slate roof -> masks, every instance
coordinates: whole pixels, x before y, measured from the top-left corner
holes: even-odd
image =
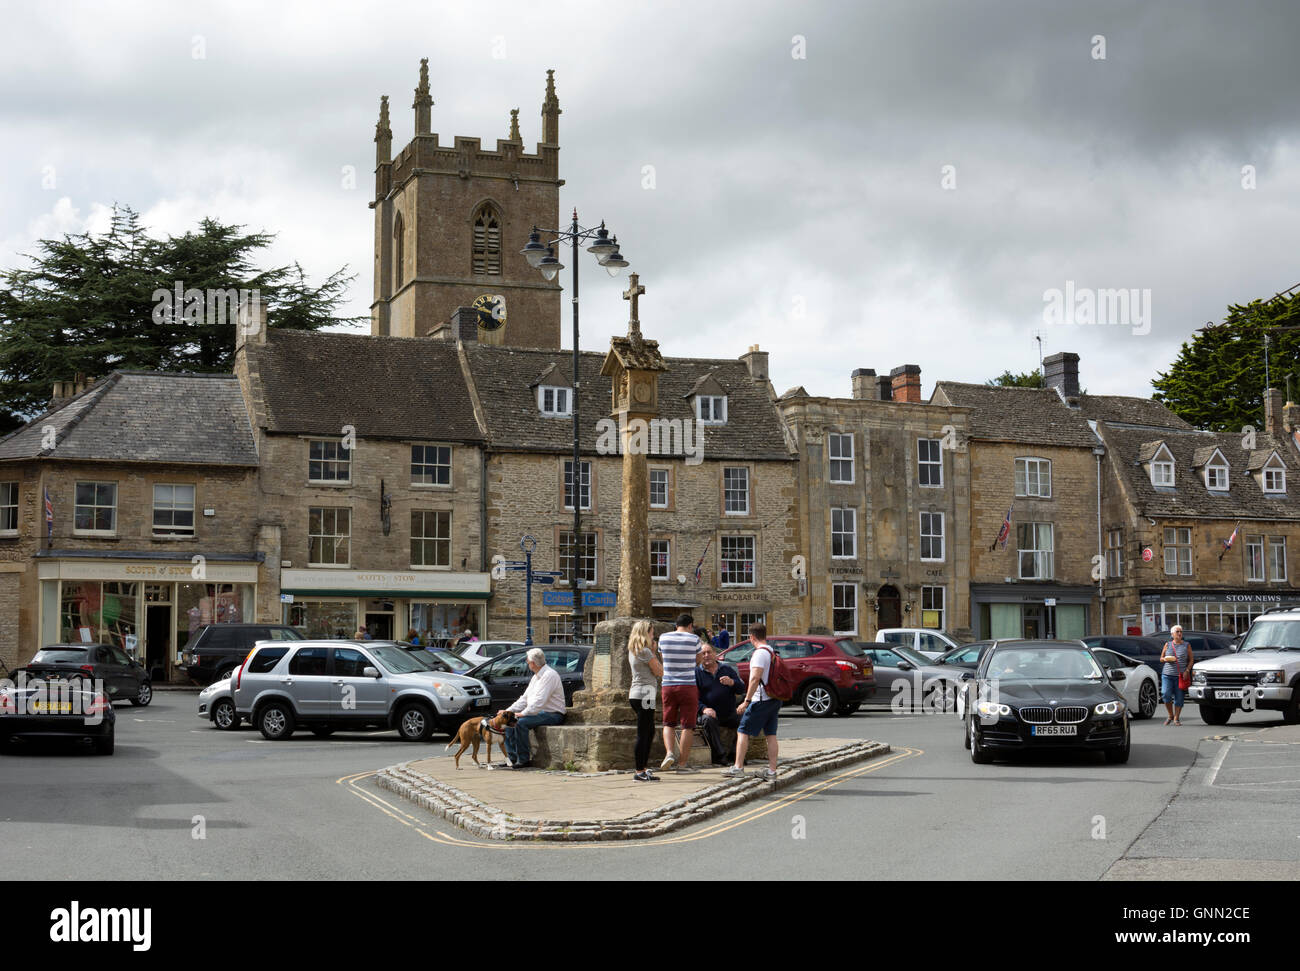
[[[1300,461],[1278,441],[1263,433],[1258,434],[1256,451],[1269,456],[1275,447],[1287,466],[1287,492],[1284,496],[1265,495],[1253,475],[1246,474],[1253,454],[1242,448],[1241,434],[1171,430],[1161,438],[1176,461],[1174,488],[1152,486],[1146,467],[1139,463],[1139,456],[1150,442],[1151,430],[1116,427],[1102,423],[1098,428],[1108,449],[1108,458],[1122,477],[1139,513],[1148,516],[1238,519],[1300,519]],[[1226,494],[1207,491],[1201,472],[1193,466],[1197,454],[1218,447],[1229,464],[1229,490]]]
[[[265,343],[247,344],[249,367],[260,387],[268,433],[339,435],[344,425],[352,425],[358,437],[473,442],[483,441],[454,341],[271,329]],[[540,366],[522,382],[526,386],[542,373]]]
[[[529,386],[552,363],[572,374],[572,352],[485,345],[471,342],[463,345],[486,421],[492,449],[572,454],[572,421],[570,417],[544,417],[539,414],[535,390]],[[779,415],[764,386],[753,381],[743,361],[722,359],[663,358],[667,370],[659,374],[659,417],[694,421],[694,403],[685,397],[700,378],[711,371],[728,396],[728,424],[705,426],[705,458],[793,460]],[[611,379],[600,376],[605,353],[581,352],[579,358],[580,449],[586,454],[595,454],[599,419],[611,417]]]
[[[1039,445],[1095,447],[1098,443],[1083,413],[1068,407],[1053,389],[1003,387],[943,381],[937,383],[930,402],[970,408],[970,438]]]
[[[1168,409],[1164,404],[1151,398],[1144,398],[1125,396],[1108,396],[1081,394],[1071,399],[1085,418],[1105,421],[1112,426],[1127,425],[1192,430],[1193,426]]]
[[[114,461],[227,466],[256,466],[258,462],[254,439],[237,379],[231,375],[117,371],[77,396],[53,408],[0,441],[0,461],[43,457],[65,460]],[[45,449],[47,426],[56,429],[55,448]]]

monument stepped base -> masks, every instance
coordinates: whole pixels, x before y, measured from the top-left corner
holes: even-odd
[[[532,763],[541,768],[587,772],[600,772],[616,769],[633,771],[636,734],[635,718],[626,702],[622,708],[632,717],[633,724],[567,722],[563,725],[542,727],[534,730],[532,738]],[[690,766],[710,767],[710,751],[702,736],[696,731],[689,758]],[[657,720],[654,740],[650,752],[650,767],[656,770],[666,754],[662,739],[661,725]],[[765,761],[767,757],[766,737],[759,736],[751,739],[746,762]],[[725,747],[732,748],[735,743],[735,730],[723,728],[720,732]]]

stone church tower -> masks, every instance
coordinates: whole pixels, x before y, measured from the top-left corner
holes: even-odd
[[[478,338],[488,343],[541,348],[561,347],[560,284],[545,281],[520,253],[534,225],[546,229],[559,227],[558,121],[561,111],[550,70],[542,110],[542,140],[533,154],[525,153],[518,125],[518,108],[511,112],[509,138],[496,140],[495,150],[482,147],[478,138],[454,137],[454,146],[439,146],[439,136],[432,132],[428,60],[423,58],[414,100],[415,134],[409,144],[393,159],[387,96],[382,97],[376,135],[375,220],[373,334],[411,337],[438,334],[455,337],[468,320],[444,327],[460,307],[478,307]]]

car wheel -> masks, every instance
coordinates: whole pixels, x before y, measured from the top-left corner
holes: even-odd
[[[240,717],[237,713],[232,701],[224,698],[215,704],[212,711],[212,720],[216,727],[222,730],[233,730],[239,727]]]
[[[113,729],[110,729],[107,734],[99,736],[94,739],[94,748],[96,753],[100,755],[109,756],[113,755],[115,741]]]
[[[838,702],[834,689],[825,683],[814,683],[805,688],[800,697],[800,703],[806,714],[812,717],[826,717],[832,714],[838,706]]]
[[[1158,700],[1156,687],[1152,681],[1146,679],[1141,686],[1139,692],[1139,716],[1144,719],[1152,718],[1157,708]]]
[[[850,716],[857,712],[861,707],[861,702],[856,702],[841,706],[836,711],[836,716]]]
[[[1209,706],[1202,704],[1199,708],[1200,715],[1204,723],[1213,726],[1221,726],[1227,724],[1231,716],[1233,709],[1222,707]]]
[[[434,720],[431,713],[426,706],[418,703],[411,703],[400,709],[397,715],[397,727],[400,737],[404,740],[414,742],[426,742],[434,730]]]
[[[971,753],[972,762],[976,764],[988,764],[992,762],[992,757],[979,741],[974,717],[969,719],[969,734],[968,743]]]
[[[270,702],[261,709],[257,716],[258,728],[266,739],[273,741],[285,740],[293,734],[295,723],[292,710],[286,702]]]
[[[1127,736],[1122,747],[1106,749],[1104,753],[1106,761],[1111,764],[1123,764],[1128,762],[1131,748],[1131,741]]]
[[[311,729],[313,735],[318,738],[328,738],[337,730],[332,726],[318,726]]]
[[[131,699],[131,705],[139,707],[147,706],[151,702],[153,694],[152,689],[151,682],[146,679],[141,682],[135,697]]]

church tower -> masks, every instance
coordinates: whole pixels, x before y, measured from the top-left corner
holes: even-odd
[[[546,282],[520,253],[534,225],[546,229],[559,227],[558,129],[560,110],[552,71],[548,71],[542,114],[542,140],[532,154],[525,152],[518,124],[518,108],[511,111],[508,138],[496,140],[495,150],[482,147],[478,138],[454,136],[454,146],[442,146],[432,129],[428,60],[423,58],[413,104],[415,129],[412,141],[393,158],[387,95],[382,98],[376,133],[375,232],[372,334],[423,337],[438,331],[455,336],[455,328],[444,327],[459,307],[477,308],[480,341],[524,347],[559,348],[561,337],[561,288],[558,281]]]

